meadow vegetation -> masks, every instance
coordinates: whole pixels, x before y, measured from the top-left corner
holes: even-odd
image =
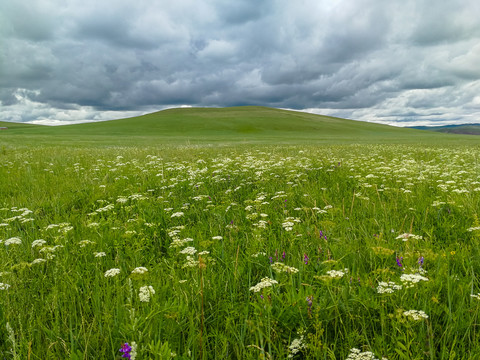
[[[479,313],[480,309],[480,221],[478,217],[480,186],[479,146],[460,144],[325,144],[267,145],[234,143],[212,146],[207,144],[138,146],[55,146],[53,136],[50,145],[34,145],[8,140],[0,153],[0,357],[16,359],[230,359],[480,359]]]

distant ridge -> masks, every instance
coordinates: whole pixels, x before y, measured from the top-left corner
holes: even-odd
[[[424,130],[446,133],[455,134],[477,135],[480,135],[480,124],[476,123],[472,124],[449,125],[439,126],[419,126],[409,127],[413,129]]]

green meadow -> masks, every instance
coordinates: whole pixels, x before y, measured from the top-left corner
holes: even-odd
[[[9,128],[0,132],[0,357],[6,359],[325,359],[333,360],[454,359],[480,359],[480,163],[480,137],[398,128],[310,114],[257,107],[219,109],[173,109],[130,119],[56,127],[1,123]]]

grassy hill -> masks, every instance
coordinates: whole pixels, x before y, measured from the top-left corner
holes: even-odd
[[[2,143],[14,142],[18,145],[23,142],[43,144],[99,144],[111,146],[120,145],[140,145],[199,143],[252,143],[273,144],[283,143],[287,144],[304,143],[419,143],[473,141],[468,137],[456,136],[350,120],[299,112],[262,107],[245,106],[247,107],[215,108],[181,108],[165,110],[137,117],[109,121],[53,127],[18,124],[8,124],[9,130],[0,132],[0,139]]]

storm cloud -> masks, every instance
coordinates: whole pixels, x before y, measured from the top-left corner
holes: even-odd
[[[480,23],[477,19],[480,3],[473,0],[443,2],[428,0],[308,0],[293,2],[273,0],[258,1],[250,0],[229,1],[225,0],[130,1],[120,0],[17,0],[0,2],[0,120],[45,123],[68,123],[72,121],[103,120],[129,116],[176,106],[219,106],[260,105],[292,109],[394,125],[471,123],[480,121]]]

